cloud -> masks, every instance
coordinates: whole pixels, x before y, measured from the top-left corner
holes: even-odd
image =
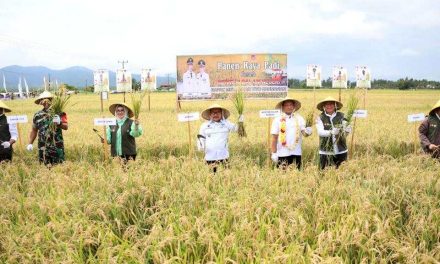
[[[400,56],[415,56],[415,50],[422,50],[426,53],[435,52],[435,48],[425,48],[430,43],[436,43],[435,35],[423,35],[423,32],[437,32],[440,26],[439,3],[433,0],[423,0],[410,4],[395,0],[384,1],[372,0],[367,2],[359,0],[296,1],[286,0],[263,1],[259,0],[225,0],[208,3],[202,0],[172,1],[100,1],[70,0],[66,1],[46,0],[31,2],[25,0],[5,1],[0,12],[0,23],[2,27],[0,34],[0,67],[12,64],[31,65],[43,65],[55,68],[62,68],[74,65],[81,65],[91,68],[103,68],[114,69],[118,67],[118,60],[128,60],[127,68],[138,73],[142,67],[152,67],[160,73],[175,72],[175,55],[198,54],[280,52],[295,56],[291,61],[297,62],[296,57],[315,58],[340,64],[353,59],[349,54],[362,62],[366,58],[379,55],[388,58],[396,55],[396,50],[400,50]],[[425,43],[415,43],[419,37]],[[306,59],[300,63],[312,63]],[[291,66],[301,68],[302,64]],[[307,49],[310,44],[315,49]],[[299,50],[306,54],[296,54]]]
[[[404,56],[416,56],[420,55],[420,52],[416,50],[409,48],[404,48],[406,49],[402,49],[399,53],[399,55]]]

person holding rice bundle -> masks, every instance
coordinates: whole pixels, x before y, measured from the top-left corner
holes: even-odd
[[[0,162],[5,161],[12,161],[12,155],[13,151],[12,146],[17,141],[18,137],[18,132],[16,124],[8,124],[7,119],[5,113],[12,111],[3,101],[0,101]]]
[[[213,172],[216,173],[219,164],[227,165],[229,156],[228,141],[229,133],[237,131],[237,126],[226,119],[230,116],[230,111],[218,104],[213,104],[202,112],[202,117],[207,121],[202,124],[199,131],[197,143],[198,150],[204,152],[207,164],[211,166]]]
[[[335,165],[337,169],[347,158],[348,150],[346,140],[346,135],[351,132],[352,128],[347,122],[342,112],[338,111],[343,107],[342,103],[332,97],[328,97],[317,104],[317,109],[323,112],[317,117],[316,124],[317,130],[319,137],[319,145],[320,169],[324,169],[328,166]]]
[[[301,169],[302,163],[301,156],[302,158],[302,136],[307,137],[312,134],[312,127],[306,127],[306,123],[303,117],[297,112],[301,107],[301,101],[288,97],[277,103],[276,108],[281,110],[281,116],[274,119],[272,123],[271,130],[272,139],[271,148],[272,153],[271,156],[272,161],[278,165],[276,166],[285,169],[295,162],[297,169]]]
[[[430,111],[428,115],[419,127],[419,136],[421,143],[422,148],[424,152],[430,154],[434,158],[440,159],[440,99],[433,107]]]
[[[33,150],[33,143],[38,134],[38,143],[39,161],[47,165],[51,165],[61,163],[65,161],[64,142],[62,132],[62,130],[68,130],[67,116],[65,112],[55,114],[51,111],[53,96],[49,91],[45,91],[35,100],[35,104],[43,106],[43,109],[34,114],[32,128],[29,137],[29,143],[27,147],[28,152]]]
[[[116,118],[116,125],[108,126],[106,129],[106,133],[107,141],[111,146],[111,153],[112,157],[120,157],[125,163],[129,160],[135,160],[137,155],[136,145],[135,138],[140,136],[143,134],[143,130],[138,120],[137,119],[133,120],[131,119],[134,115],[133,110],[129,106],[124,103],[118,103],[110,105],[109,110]]]

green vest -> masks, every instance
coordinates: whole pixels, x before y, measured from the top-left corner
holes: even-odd
[[[134,137],[130,135],[131,127],[133,122],[134,121],[128,118],[127,118],[125,122],[123,124],[121,128],[121,145],[122,155],[136,155],[136,146],[135,139]],[[117,126],[110,126],[111,136],[111,153],[113,157],[117,156],[116,149],[116,144],[117,132],[119,128],[118,124]]]
[[[320,115],[320,118],[323,124],[325,130],[332,130],[333,127],[341,128],[340,134],[336,135],[336,142],[339,152],[347,150],[346,140],[345,133],[343,133],[342,128],[342,122],[344,119],[345,121],[344,114],[340,112],[336,112],[336,116],[333,119],[331,123],[330,118],[331,117],[327,116],[323,111]],[[332,152],[334,151],[333,141],[332,136],[328,137],[321,137],[319,138],[320,142],[320,149],[321,151]],[[333,125],[332,127],[332,123],[333,121]]]
[[[3,114],[0,118],[0,140],[3,142],[8,141],[11,139],[11,135],[9,130],[9,126],[7,122],[7,117]],[[11,155],[12,153],[12,145],[11,147],[6,149],[2,146],[0,144],[0,154],[7,155]]]

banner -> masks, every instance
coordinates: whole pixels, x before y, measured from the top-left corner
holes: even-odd
[[[371,74],[369,68],[365,66],[356,66],[356,87],[359,88],[371,88]]]
[[[408,115],[408,121],[409,123],[413,122],[424,121],[425,117],[426,118],[424,113],[421,113],[417,114],[412,114]]]
[[[272,118],[280,116],[281,112],[278,108],[277,110],[260,110],[259,113],[260,118]]]
[[[132,77],[130,72],[129,72],[125,69],[118,69],[116,75],[116,90],[119,92],[131,92],[132,90]]]
[[[353,114],[353,117],[358,118],[367,118],[367,110],[360,109],[356,109]]]
[[[156,90],[157,88],[157,86],[156,73],[150,69],[142,69],[141,72],[141,90]]]
[[[347,84],[348,78],[347,73],[347,69],[341,66],[335,66],[334,68],[333,66],[332,83],[332,88],[347,88]]]
[[[306,83],[307,87],[322,87],[321,74],[322,70],[321,66],[317,65],[308,65],[307,68],[307,76]]]
[[[116,118],[94,118],[94,125],[97,126],[105,126],[116,125]]]
[[[178,116],[178,121],[181,122],[186,122],[199,120],[199,112],[193,112],[189,113],[179,113]]]
[[[109,72],[108,70],[100,69],[95,71],[94,72],[94,92],[97,93],[106,91],[107,93],[109,90]]]
[[[179,100],[227,99],[229,94],[240,88],[245,94],[246,98],[283,98],[287,96],[288,83],[287,76],[287,54],[234,54],[232,55],[201,55],[177,56],[177,92]]]
[[[27,116],[25,115],[21,115],[17,116],[7,116],[7,123],[9,124],[26,123],[28,122]]]

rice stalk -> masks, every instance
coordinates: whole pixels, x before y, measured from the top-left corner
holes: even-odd
[[[147,91],[145,91],[138,94],[139,93],[133,93],[131,94],[132,104],[132,111],[133,109],[135,119],[137,120],[139,117],[143,101],[144,96],[145,98],[146,92]]]
[[[239,87],[237,87],[231,97],[231,101],[232,101],[237,112],[239,117],[238,124],[238,133],[239,137],[245,137],[247,136],[244,125],[244,121],[241,118],[243,114],[244,110],[244,98],[245,96],[243,90]]]
[[[313,109],[309,111],[306,115],[306,127],[312,127],[314,120],[314,111]]]
[[[356,92],[354,90],[350,95],[347,105],[347,112],[345,116],[346,120],[348,124],[351,124],[352,118],[354,113],[357,108],[359,102],[359,98],[356,96]]]
[[[59,115],[65,113],[65,111],[69,103],[71,96],[66,94],[66,89],[64,84],[62,84],[58,90],[54,94],[54,95],[50,109],[51,116],[55,115]]]

